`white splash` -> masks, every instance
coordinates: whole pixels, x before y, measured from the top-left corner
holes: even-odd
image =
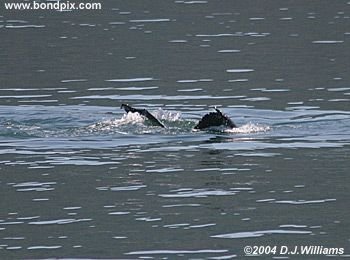
[[[128,113],[123,115],[121,119],[115,119],[111,120],[116,126],[128,124],[136,124],[143,123],[145,120],[145,118],[141,115],[139,113],[135,113],[129,112]]]
[[[179,121],[181,117],[181,112],[173,112],[164,110],[160,108],[159,109],[151,113],[158,119],[161,120],[169,121],[172,122]]]
[[[243,125],[239,127],[230,129],[225,129],[225,131],[223,132],[230,133],[241,133],[243,134],[248,133],[265,132],[269,131],[271,129],[270,127],[265,125],[261,125],[250,123]]]
[[[136,125],[140,125],[144,123],[145,119],[145,118],[138,113],[134,113],[128,112],[129,113],[123,115],[122,118],[118,119],[111,119],[105,120],[89,126],[88,128],[91,130],[99,130],[97,131],[104,130],[111,130],[121,126],[132,124]]]

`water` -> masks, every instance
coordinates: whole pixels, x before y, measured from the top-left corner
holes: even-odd
[[[0,259],[87,258],[150,259],[242,259],[245,245],[345,247],[344,257],[349,257],[350,251],[348,196],[350,140],[350,88],[349,67],[350,5],[348,1],[253,1],[105,1],[102,11],[68,12],[40,11],[1,11],[0,16],[0,169],[1,203],[0,226]],[[239,127],[233,130],[213,131],[192,131],[197,121],[216,106],[231,117]],[[119,108],[122,102],[147,108],[168,127],[162,129],[152,126],[137,114],[126,114]],[[278,258],[282,255],[263,255],[262,259]]]

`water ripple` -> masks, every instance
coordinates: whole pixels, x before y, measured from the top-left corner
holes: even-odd
[[[282,234],[287,234],[285,235],[293,234],[297,234],[295,235],[302,234],[312,234],[312,232],[311,231],[297,230],[291,230],[278,229],[274,230],[267,230],[257,231],[243,232],[231,233],[215,235],[214,235],[210,237],[217,238],[236,239],[245,238],[249,238],[260,237],[265,235]]]
[[[142,77],[138,78],[130,78],[116,79],[112,79],[106,80],[104,81],[111,82],[139,82],[150,81],[154,81],[155,79],[151,77]]]
[[[345,41],[331,40],[317,40],[319,41],[314,41],[311,43],[318,44],[337,44],[342,43]]]
[[[252,72],[255,70],[253,69],[227,69],[226,72],[231,73],[243,73]]]
[[[27,223],[30,225],[61,225],[75,223],[82,222],[86,222],[91,221],[93,220],[88,218],[86,219],[59,219],[55,220],[37,221]]]
[[[36,182],[23,182],[25,183],[20,183],[13,185],[14,188],[18,188],[16,190],[19,192],[34,191],[39,192],[48,191],[52,191],[55,189],[51,186],[57,184],[56,182],[42,182],[44,183]]]
[[[52,250],[61,248],[64,247],[60,245],[48,246],[40,245],[38,246],[31,246],[26,249],[31,250]]]
[[[194,254],[213,253],[225,253],[229,251],[227,250],[217,250],[207,249],[204,249],[200,250],[158,250],[140,251],[134,251],[126,253],[124,254],[127,255],[144,255],[163,254]]]
[[[129,22],[134,23],[149,23],[164,22],[169,22],[172,20],[164,18],[160,18],[158,19],[147,19],[133,20],[129,20]]]
[[[165,95],[88,95],[90,96],[85,96],[71,97],[71,99],[102,99],[123,100],[199,100],[206,99],[210,100],[225,99],[233,99],[241,97],[239,96],[217,96],[207,95],[187,96],[177,95],[173,96]]]
[[[145,185],[132,185],[130,186],[114,187],[108,188],[112,191],[133,191],[140,190],[142,188],[148,187]]]
[[[218,189],[214,190],[208,189],[190,189],[185,191],[181,190],[176,192],[177,193],[169,194],[159,194],[160,197],[167,198],[189,198],[193,197],[200,198],[211,196],[227,196],[236,195],[237,192],[235,191],[230,191]]]
[[[319,200],[283,200],[275,201],[275,203],[282,204],[302,205],[307,204],[315,204],[329,202],[333,202],[337,200],[335,199],[321,199]]]

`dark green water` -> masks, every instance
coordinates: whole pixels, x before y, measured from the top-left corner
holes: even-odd
[[[143,1],[128,1],[103,1],[101,11],[6,11],[0,7],[0,259],[82,258],[87,259],[218,259],[245,258],[244,246],[316,246],[344,248],[342,256],[263,254],[260,259],[309,259],[350,257],[349,217],[350,91],[350,1]],[[191,131],[197,121],[215,105],[228,114],[239,127],[233,131],[219,132]],[[149,109],[166,125],[166,129],[152,127],[138,115],[124,113],[119,107],[122,102]]]

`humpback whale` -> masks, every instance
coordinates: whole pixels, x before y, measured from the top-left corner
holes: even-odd
[[[198,122],[194,128],[194,129],[201,130],[207,129],[211,127],[217,127],[222,126],[230,128],[234,128],[237,127],[233,121],[226,115],[222,113],[219,109],[215,108],[215,112],[211,112],[203,116],[199,122]],[[166,127],[147,110],[145,109],[140,109],[134,108],[130,106],[127,104],[122,104],[121,107],[123,109],[127,112],[138,113],[148,119],[153,125],[164,128]]]

